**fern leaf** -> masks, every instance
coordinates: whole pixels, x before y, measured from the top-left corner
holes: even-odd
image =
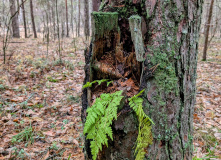
[[[96,142],[95,141],[91,141],[91,146],[90,144],[91,150],[91,152],[93,156],[93,160],[96,160],[98,152],[99,152],[99,149]]]
[[[152,134],[151,129],[152,129],[151,125],[154,124],[152,120],[147,116],[143,110],[142,103],[143,105],[143,99],[139,97],[144,91],[143,89],[141,92],[131,98],[129,98],[129,103],[130,107],[134,110],[138,118],[139,124],[139,131],[136,143],[136,147],[135,152],[136,156],[136,160],[140,160],[144,159],[145,155],[145,148],[147,148],[151,143],[152,145]]]
[[[118,106],[120,103],[123,97],[122,95],[122,91],[117,91],[117,92],[110,94],[103,94],[98,98],[96,99],[94,104],[89,108],[87,110],[88,115],[87,116],[84,128],[84,134],[86,134],[86,138],[92,140],[91,143],[90,148],[91,146],[91,152],[93,156],[93,160],[97,160],[96,159],[100,149],[101,151],[103,145],[108,145],[108,138],[109,136],[112,141],[113,139],[113,134],[112,130],[111,125],[114,119],[117,119],[117,112]]]
[[[91,86],[95,83],[98,83],[98,85],[101,85],[101,83],[106,82],[108,83],[108,85],[113,81],[109,82],[108,81],[110,80],[106,79],[101,79],[103,80],[96,80],[92,82],[88,82],[81,88],[84,89],[89,87],[93,87]]]

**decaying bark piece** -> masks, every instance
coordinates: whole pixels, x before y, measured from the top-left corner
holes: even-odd
[[[132,40],[135,48],[136,56],[137,61],[142,62],[144,59],[144,55],[145,53],[143,40],[141,25],[141,17],[137,15],[134,15],[130,17],[129,20],[131,35]]]

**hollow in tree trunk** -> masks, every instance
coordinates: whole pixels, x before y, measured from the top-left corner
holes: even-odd
[[[104,85],[96,86],[96,84],[89,88],[83,90],[82,101],[82,121],[85,123],[87,115],[86,109],[94,103],[94,98],[99,97],[101,93],[110,93],[123,89],[125,97],[131,97],[141,90],[146,89],[142,97],[144,99],[143,108],[146,114],[152,119],[155,124],[152,128],[153,143],[145,148],[145,159],[156,160],[191,160],[193,153],[193,146],[192,142],[193,138],[193,114],[195,101],[196,81],[196,75],[198,44],[201,14],[203,0],[178,0],[174,1],[140,0],[113,0],[107,1],[101,5],[102,12],[92,12],[92,39],[90,47],[85,53],[86,64],[85,69],[85,79],[84,83],[102,79],[108,79],[113,80],[112,84],[108,86]],[[114,121],[112,126],[113,134],[113,141],[108,140],[108,147],[104,146],[98,155],[98,159],[102,160],[135,159],[134,148],[138,134],[138,123],[136,115],[130,108],[126,100],[123,107],[119,107],[117,120]],[[85,139],[84,151],[85,155],[85,159],[92,159],[89,139]]]

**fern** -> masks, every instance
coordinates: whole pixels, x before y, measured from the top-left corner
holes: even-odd
[[[139,124],[139,130],[137,139],[136,144],[135,154],[136,156],[136,160],[140,160],[144,159],[145,153],[146,153],[145,150],[148,146],[152,144],[152,140],[151,125],[154,124],[152,120],[147,116],[143,110],[142,103],[143,105],[143,99],[139,97],[144,91],[143,89],[141,92],[131,98],[129,98],[129,103],[130,107],[134,110],[138,118]]]
[[[83,86],[83,90],[84,88],[92,87],[92,86],[94,83],[98,83],[98,85],[101,85],[101,83],[103,83],[103,82],[107,82],[107,86],[109,86],[110,83],[112,83],[113,81],[109,81],[109,79],[101,79],[101,80],[96,80],[92,82],[88,82]],[[108,81],[109,81],[109,82]]]
[[[110,94],[101,94],[100,98],[97,98],[95,102],[91,107],[87,109],[88,116],[87,116],[84,128],[84,134],[86,134],[87,139],[91,139],[91,145],[90,145],[92,156],[93,154],[93,160],[96,160],[99,150],[102,150],[102,146],[104,145],[108,146],[108,137],[110,137],[113,141],[112,130],[111,126],[114,119],[117,119],[117,110],[123,97],[122,95],[122,91],[117,91],[117,92]]]

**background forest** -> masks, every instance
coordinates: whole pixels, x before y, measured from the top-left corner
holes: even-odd
[[[81,0],[1,0],[0,3],[0,142],[0,159],[8,159],[12,158],[17,159],[85,159],[82,151],[83,143],[83,129],[81,119],[81,102],[82,86],[84,78],[84,67],[85,63],[84,54],[84,50],[89,47],[91,35],[91,12],[98,10],[95,1]],[[197,70],[197,89],[196,100],[194,115],[194,159],[221,159],[221,16],[221,0],[205,0],[203,10]]]

